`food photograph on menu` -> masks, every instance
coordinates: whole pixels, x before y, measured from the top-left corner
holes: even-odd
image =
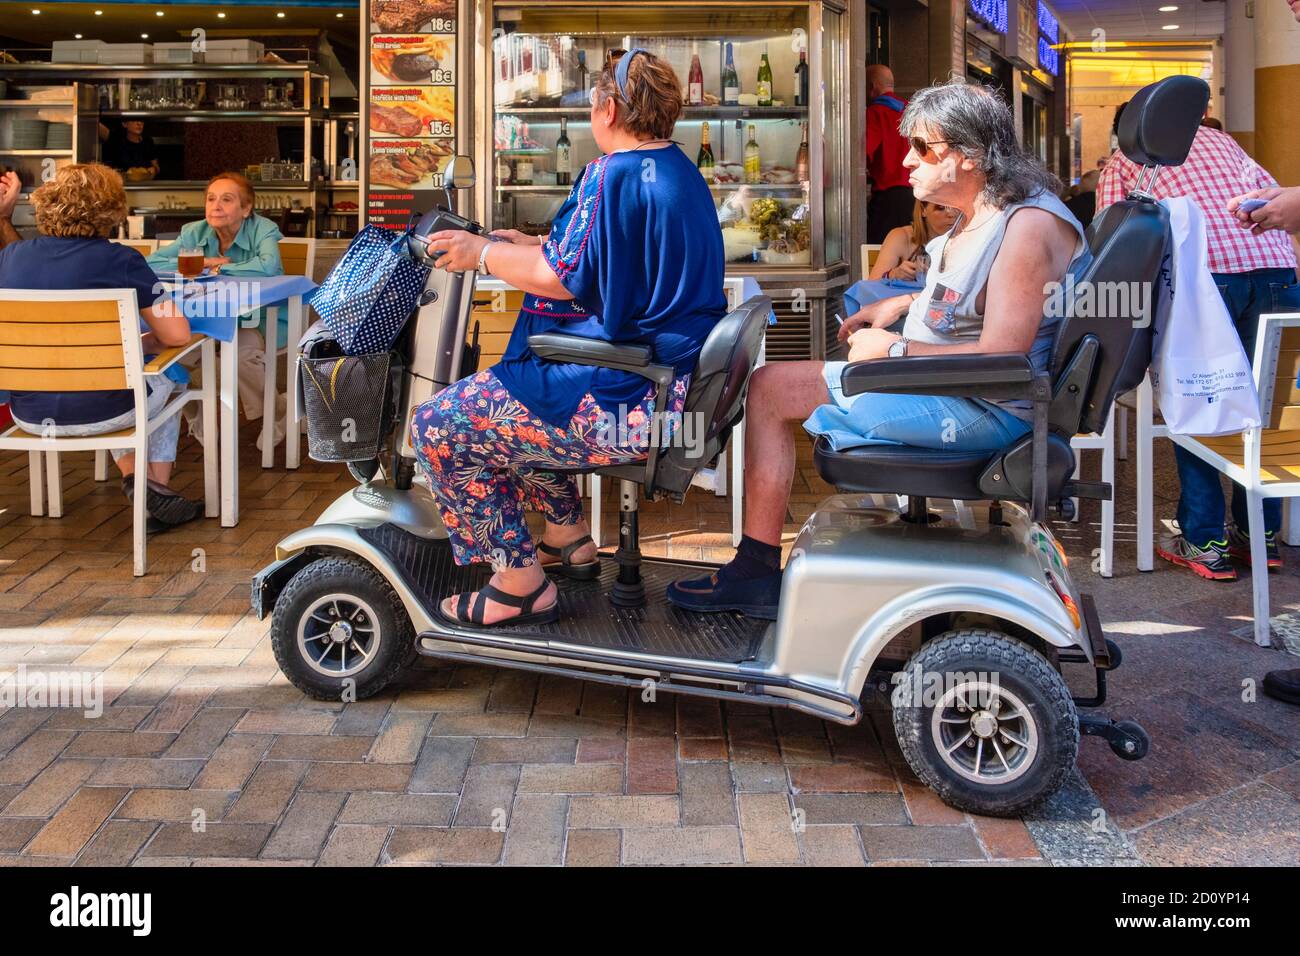
[[[383,33],[454,32],[457,9],[456,0],[371,0],[371,33]]]
[[[429,34],[377,34],[371,38],[370,59],[372,84],[383,85],[421,83],[437,85],[449,85],[454,83],[455,72],[455,38],[451,35]]]

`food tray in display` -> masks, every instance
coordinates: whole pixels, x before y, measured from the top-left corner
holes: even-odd
[[[381,34],[371,37],[370,60],[370,81],[377,86],[416,83],[438,85],[449,85],[455,83],[455,36],[428,34]]]
[[[371,0],[370,7],[371,17],[370,32],[375,34],[392,33],[454,33],[456,26],[457,0]]]
[[[807,249],[793,253],[783,253],[774,251],[770,249],[761,249],[759,253],[758,261],[763,264],[780,266],[807,265],[811,265],[811,250]]]

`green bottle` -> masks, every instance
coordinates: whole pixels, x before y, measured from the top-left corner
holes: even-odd
[[[715,161],[710,143],[709,130],[709,125],[706,121],[702,126],[702,133],[701,146],[697,158],[697,167],[706,182],[713,183],[715,179]]]
[[[757,78],[757,88],[758,106],[763,107],[771,107],[773,103],[773,75],[766,48],[762,55]]]

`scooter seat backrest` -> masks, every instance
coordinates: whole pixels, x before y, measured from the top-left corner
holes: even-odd
[[[1068,367],[1086,337],[1096,338],[1099,349],[1091,380],[1086,389],[1078,421],[1052,421],[1053,427],[1064,434],[1102,432],[1114,399],[1139,385],[1150,363],[1154,319],[1170,286],[1169,260],[1171,236],[1167,212],[1149,196],[1137,192],[1103,210],[1088,231],[1090,257],[1077,274],[1067,278],[1065,295],[1057,303],[1065,307],[1052,352],[1051,373],[1055,382]],[[1118,134],[1122,151],[1130,160],[1145,166],[1179,165],[1186,160],[1210,94],[1206,82],[1191,76],[1173,76],[1141,89],[1125,107]]]
[[[749,381],[759,357],[766,328],[773,308],[771,298],[756,295],[722,318],[712,329],[701,348],[684,406],[683,419],[676,437],[660,454],[655,471],[655,487],[675,495],[683,495],[697,471],[709,463],[724,449],[732,429],[742,416]]]

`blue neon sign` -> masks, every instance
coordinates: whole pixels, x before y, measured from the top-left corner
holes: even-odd
[[[1008,0],[968,0],[970,12],[978,19],[1000,34],[1006,34],[1008,29]]]

